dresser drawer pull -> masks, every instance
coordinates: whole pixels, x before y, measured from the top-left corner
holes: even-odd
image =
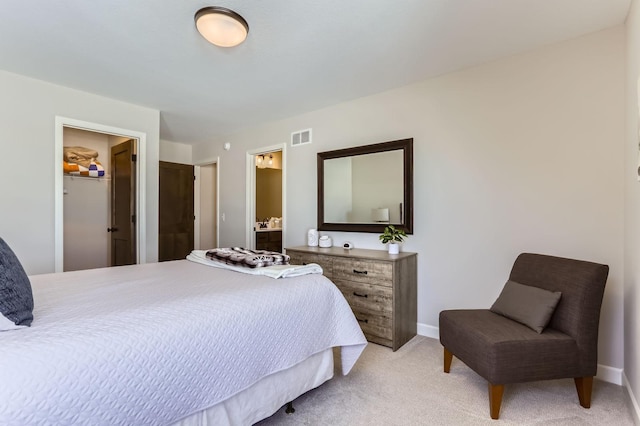
[[[368,319],[361,319],[356,317],[359,322],[368,323]]]
[[[366,275],[367,275],[367,271],[366,270],[362,271],[361,271],[354,269],[353,268],[353,273],[357,274]]]
[[[359,297],[368,298],[368,294],[360,294],[354,291],[353,294],[355,296]]]

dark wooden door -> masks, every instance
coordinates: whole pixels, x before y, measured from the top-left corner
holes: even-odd
[[[194,249],[194,166],[160,161],[159,169],[159,261],[183,259]]]
[[[133,138],[111,148],[111,171],[112,175],[111,188],[111,227],[107,229],[111,234],[111,266],[117,266],[133,264],[137,263],[136,246],[136,219],[135,215],[136,209],[136,159]]]

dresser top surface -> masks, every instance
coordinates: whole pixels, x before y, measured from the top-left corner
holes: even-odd
[[[332,247],[326,248],[306,246],[298,246],[285,248],[286,251],[295,251],[314,254],[334,256],[349,258],[370,259],[376,260],[393,261],[418,255],[417,253],[409,252],[401,252],[398,254],[390,254],[384,250],[362,249],[345,249],[341,247]]]

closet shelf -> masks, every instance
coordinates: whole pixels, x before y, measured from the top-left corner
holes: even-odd
[[[110,175],[106,175],[101,177],[79,176],[65,174],[63,176],[66,178],[70,178],[73,180],[77,179],[84,180],[101,181],[105,180],[108,181],[112,180]]]

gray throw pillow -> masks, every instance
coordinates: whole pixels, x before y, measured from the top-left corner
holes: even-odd
[[[30,282],[20,262],[14,253],[4,240],[0,237],[0,331],[5,331],[30,326],[33,319],[33,297]]]
[[[553,292],[536,287],[525,285],[509,280],[505,285],[501,293],[495,303],[491,306],[490,311],[502,315],[525,325],[540,334],[548,324],[561,297],[561,292]]]

